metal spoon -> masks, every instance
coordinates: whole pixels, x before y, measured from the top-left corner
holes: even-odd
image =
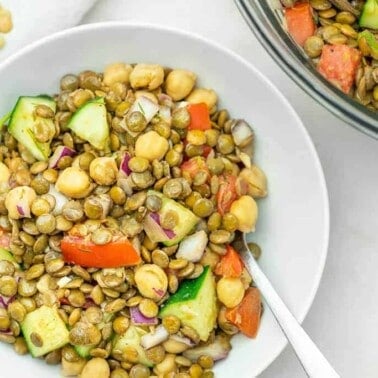
[[[290,343],[308,376],[312,378],[327,378],[340,377],[337,373],[326,359],[288,309],[258,265],[248,247],[245,234],[238,233],[234,242],[235,246],[239,252],[244,262],[247,269],[253,278],[254,282],[260,291]]]

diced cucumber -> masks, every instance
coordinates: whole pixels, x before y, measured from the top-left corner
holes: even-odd
[[[368,30],[364,30],[358,34],[358,41],[361,46],[361,42],[364,46],[364,50],[367,50],[365,55],[371,55],[374,59],[378,59],[378,39],[376,39],[375,35],[369,31]]]
[[[11,114],[8,126],[9,133],[19,142],[38,160],[42,161],[47,160],[50,154],[50,142],[42,143],[37,141],[34,134],[35,125],[40,122],[44,122],[46,127],[53,128],[55,127],[52,119],[45,119],[36,116],[34,112],[36,107],[39,105],[44,105],[50,107],[55,112],[56,108],[56,104],[54,100],[47,96],[41,96],[31,97],[21,96],[18,100]]]
[[[5,249],[0,247],[0,261],[3,260],[9,261],[13,263],[18,270],[20,267],[18,263],[16,261],[14,257],[11,252]]]
[[[160,197],[162,200],[162,204],[161,208],[158,213],[160,219],[169,211],[175,212],[177,215],[178,222],[172,231],[174,232],[174,237],[170,237],[164,233],[157,234],[154,230],[148,227],[145,227],[145,231],[151,240],[158,242],[163,242],[166,246],[170,246],[179,243],[185,236],[191,232],[198,222],[199,218],[195,215],[188,209],[174,200],[169,198],[165,196],[160,192],[150,190],[147,195],[154,195]]]
[[[75,345],[74,348],[75,350],[78,354],[80,356],[83,358],[89,358],[90,354],[90,351],[96,346],[92,345]]]
[[[107,150],[109,147],[109,127],[107,121],[107,113],[105,103],[103,97],[99,97],[87,102],[74,113],[67,126],[77,135],[88,142],[97,149],[102,150]]]
[[[57,310],[54,308],[43,305],[35,310],[27,314],[21,324],[21,329],[30,352],[33,357],[39,357],[56,349],[58,349],[65,345],[69,342],[69,333],[64,322],[60,317]]]
[[[117,335],[113,342],[113,351],[118,351],[123,352],[127,346],[132,346],[138,353],[138,362],[149,367],[153,367],[153,363],[148,359],[144,350],[140,343],[141,337],[148,333],[141,328],[131,325],[130,325],[126,332],[122,335]]]
[[[190,280],[184,280],[180,285],[178,291],[174,294],[163,304],[158,317],[164,318],[164,316],[173,315],[179,318],[182,324],[189,326],[197,331],[202,341],[207,341],[211,331],[215,328],[217,312],[215,282],[214,277],[209,266],[206,266],[203,272],[198,278]]]
[[[362,27],[378,30],[378,0],[367,0],[365,3],[363,8],[361,14],[359,21],[359,25]]]

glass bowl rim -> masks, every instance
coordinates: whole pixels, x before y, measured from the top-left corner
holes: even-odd
[[[360,131],[374,138],[378,139],[378,111],[375,113],[342,92],[332,85],[315,70],[313,66],[295,43],[283,29],[278,20],[268,0],[234,0],[241,13],[248,25],[262,45],[284,72],[303,90],[323,106],[339,118]]]

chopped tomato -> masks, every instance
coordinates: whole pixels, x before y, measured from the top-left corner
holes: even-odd
[[[202,157],[203,155],[206,159],[212,150],[212,147],[208,146],[209,145],[204,145],[203,148],[203,152]]]
[[[311,5],[307,2],[300,2],[290,8],[285,8],[285,17],[289,33],[299,45],[303,46],[308,37],[314,35],[316,28],[313,16],[312,11]]]
[[[193,179],[198,172],[200,171],[204,171],[209,172],[208,168],[205,161],[204,157],[196,156],[195,156],[184,162],[181,166],[182,175],[191,179]]]
[[[107,268],[112,268],[126,266],[133,266],[139,264],[141,260],[140,256],[126,237],[122,237],[107,244],[101,245],[97,245],[80,237],[66,236],[61,240],[61,248],[64,259],[66,262],[75,264],[86,267]]]
[[[230,277],[237,278],[241,276],[243,271],[244,265],[241,259],[239,254],[231,245],[227,245],[227,251],[225,255],[221,257],[221,259],[218,263],[215,269],[215,273],[222,276],[226,277]]]
[[[225,315],[227,320],[233,324],[246,336],[251,338],[255,338],[259,327],[261,315],[262,306],[261,305],[261,298],[260,293],[258,289],[253,287],[247,289],[243,299],[241,303],[237,306],[235,308],[227,309]]]
[[[217,210],[222,216],[230,210],[232,204],[237,198],[236,186],[236,182],[237,178],[233,175],[229,175],[220,177],[220,184],[218,192],[216,196],[217,202]]]
[[[187,108],[189,112],[191,119],[189,126],[189,130],[207,130],[211,128],[211,122],[210,117],[209,110],[206,104],[204,103],[199,103],[195,104],[189,104]]]
[[[355,80],[356,73],[361,61],[361,53],[355,48],[350,47],[346,45],[325,45],[322,50],[322,53],[317,67],[319,72],[327,79],[345,93],[348,94]]]
[[[0,247],[3,248],[8,249],[10,245],[10,241],[11,237],[10,237],[9,233],[5,232],[4,230],[0,228]]]

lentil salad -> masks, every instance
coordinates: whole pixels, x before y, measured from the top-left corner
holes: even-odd
[[[378,108],[378,18],[378,4],[376,0],[311,0],[307,1],[289,0],[282,0],[284,7],[284,13],[287,29],[296,42],[301,46],[323,76],[342,91],[375,112]]]
[[[160,65],[115,63],[106,67],[103,73],[88,71],[65,75],[60,82],[61,92],[54,96],[20,97],[11,113],[2,121],[0,159],[0,340],[13,345],[16,352],[44,358],[47,364],[62,364],[62,375],[87,377],[211,377],[214,362],[227,356],[231,348],[229,338],[240,331],[249,337],[256,337],[262,310],[260,296],[232,243],[235,233],[253,231],[258,217],[257,199],[267,196],[266,174],[253,162],[254,133],[244,120],[230,118],[227,110],[217,110],[217,94],[213,90],[196,87],[196,74],[186,70],[164,68]],[[250,247],[257,258],[262,251],[253,242]]]

